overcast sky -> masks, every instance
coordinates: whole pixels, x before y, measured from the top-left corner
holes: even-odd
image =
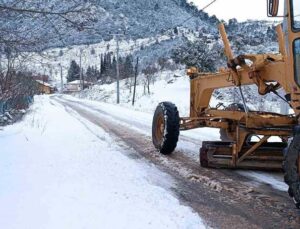
[[[240,21],[244,21],[248,19],[269,20],[271,20],[266,16],[267,12],[266,7],[267,5],[266,0],[218,0],[204,11],[211,15],[216,15],[220,19],[227,21],[231,18],[236,18]],[[202,8],[213,0],[190,0],[190,2],[194,2],[199,8]]]

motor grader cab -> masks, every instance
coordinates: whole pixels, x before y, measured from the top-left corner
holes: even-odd
[[[216,73],[206,73],[200,72],[195,68],[188,69],[187,73],[190,78],[190,117],[180,117],[175,105],[170,102],[163,102],[158,105],[153,118],[152,137],[154,146],[163,154],[171,154],[176,147],[180,131],[204,127],[220,128],[222,141],[204,141],[200,150],[200,162],[203,167],[222,168],[269,169],[283,169],[285,174],[284,178],[289,187],[289,194],[294,199],[296,206],[300,208],[300,74],[300,0],[268,0],[268,17],[283,18],[283,23],[276,27],[278,38],[279,54],[248,54],[234,57],[223,24],[219,25],[220,34],[222,38],[227,59],[227,67]],[[256,85],[260,95],[271,93],[280,98],[295,112],[291,115],[286,115],[275,113],[249,110],[243,91],[245,85]],[[238,89],[242,102],[237,104],[232,104],[226,107],[219,106],[211,108],[209,104],[215,89],[234,87]],[[279,15],[278,11],[280,4],[284,4],[284,14]],[[274,136],[282,140],[277,142],[269,141]],[[282,96],[278,92],[282,88],[286,94]]]

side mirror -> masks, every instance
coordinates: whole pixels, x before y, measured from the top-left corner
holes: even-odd
[[[268,16],[270,17],[274,17],[278,16],[279,4],[279,0],[268,0]]]

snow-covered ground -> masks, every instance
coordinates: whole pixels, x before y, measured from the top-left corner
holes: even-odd
[[[266,172],[248,171],[238,171],[238,173],[242,175],[250,178],[253,179],[259,183],[263,183],[271,186],[276,189],[283,191],[287,191],[288,189],[288,188],[287,184],[283,182],[282,174],[275,174],[269,175],[271,174]]]
[[[11,229],[16,228],[157,228],[204,228],[203,223],[197,214],[187,207],[180,204],[168,189],[176,184],[171,178],[154,167],[143,162],[131,159],[125,155],[110,136],[100,128],[82,119],[75,113],[63,107],[47,97],[36,97],[36,101],[23,121],[12,126],[5,127],[0,133],[1,154],[0,163],[1,172],[0,177],[0,222],[1,228]]]

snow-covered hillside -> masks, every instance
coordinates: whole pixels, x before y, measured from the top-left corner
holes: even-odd
[[[223,44],[219,35],[216,29],[216,24],[209,27],[205,24],[199,24],[198,29],[192,30],[180,26],[174,34],[173,28],[160,33],[153,36],[135,39],[130,39],[123,36],[119,37],[120,41],[119,44],[120,56],[131,54],[135,57],[140,57],[140,68],[143,68],[158,61],[159,58],[172,58],[173,51],[179,48],[186,46],[188,42],[192,43],[202,42],[208,45],[209,50],[213,50],[211,54],[216,68],[225,64],[225,59],[213,53],[223,48]],[[60,65],[62,66],[63,78],[66,83],[67,72],[70,66],[70,62],[74,60],[79,64],[81,58],[82,65],[84,72],[88,66],[93,66],[100,69],[100,55],[110,52],[115,57],[117,49],[117,42],[114,36],[111,40],[98,42],[99,43],[80,45],[68,45],[64,47],[48,49],[39,53],[26,53],[25,58],[21,58],[23,65],[33,72],[48,75],[58,86],[60,79]],[[226,25],[232,46],[235,55],[250,53],[274,53],[278,52],[278,47],[274,31],[274,23],[270,22],[249,21],[241,23],[236,22]],[[196,47],[188,47],[186,55],[190,55],[199,52],[198,55],[203,55],[202,50],[197,50]]]
[[[204,12],[200,11],[185,0],[166,0],[162,1],[156,0],[151,1],[145,0],[129,0],[125,1],[109,0],[91,0],[80,2],[79,6],[77,1],[58,0],[48,1],[14,1],[6,0],[1,2],[7,7],[38,9],[42,12],[47,12],[52,11],[58,14],[75,8],[78,12],[62,17],[33,14],[35,17],[24,17],[10,16],[6,17],[5,12],[3,12],[4,17],[0,19],[5,29],[15,29],[25,40],[26,46],[20,46],[24,49],[38,51],[48,48],[62,47],[68,45],[74,45],[98,43],[102,41],[108,41],[112,39],[115,33],[122,33],[128,39],[136,39],[155,36],[163,31],[173,28],[190,17],[192,18],[184,26],[190,29],[194,29],[200,24],[204,24],[208,26],[212,23],[216,23],[217,19],[214,16],[213,20]],[[32,32],[31,27],[34,27],[33,33],[39,42],[33,44],[27,45],[28,31]],[[75,26],[77,22],[81,27]],[[69,24],[68,21],[75,22]]]
[[[63,79],[65,83],[71,60],[75,60],[78,64],[80,61],[80,55],[81,57],[81,63],[84,70],[89,66],[94,66],[99,69],[100,67],[101,54],[110,52],[114,55],[116,55],[117,45],[116,47],[117,42],[115,38],[111,40],[89,45],[79,45],[71,46],[60,48],[55,48],[46,50],[40,53],[26,53],[25,56],[26,56],[25,63],[28,69],[36,73],[45,74],[49,76],[54,83],[59,84],[60,82],[60,76],[61,70],[60,66],[62,66]],[[120,56],[124,56],[135,52],[139,52],[142,47],[146,48],[153,45],[158,41],[159,42],[169,41],[171,37],[167,35],[159,36],[134,40],[122,40],[119,42]]]

